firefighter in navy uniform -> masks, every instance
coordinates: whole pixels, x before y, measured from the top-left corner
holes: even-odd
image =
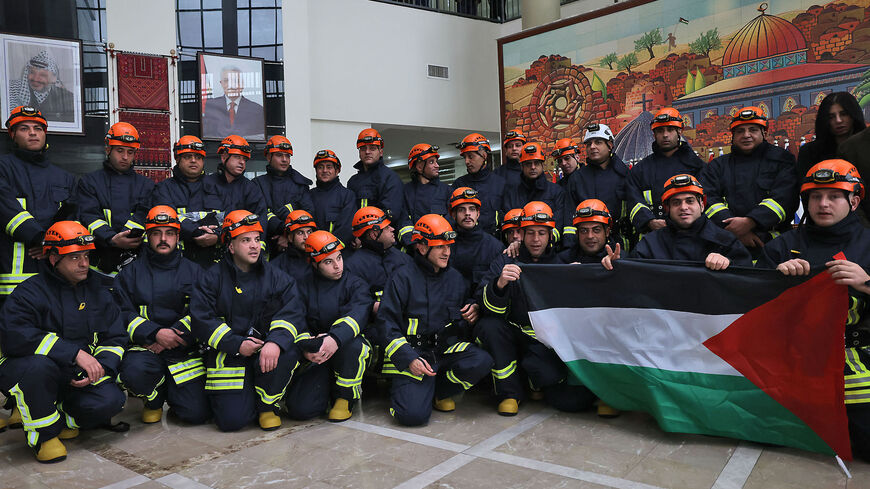
[[[505,178],[493,172],[488,160],[491,159],[491,149],[489,141],[479,133],[472,133],[467,136],[459,143],[458,148],[465,161],[467,174],[456,179],[452,186],[453,190],[462,187],[469,187],[477,191],[482,204],[479,223],[485,232],[495,235],[499,228],[502,200],[505,187]]]
[[[206,194],[206,204],[208,208],[216,212],[217,217],[223,216],[235,210],[247,210],[259,216],[262,225],[266,230],[267,222],[267,204],[260,187],[244,175],[247,163],[251,156],[252,148],[242,136],[230,135],[222,140],[217,152],[221,160],[216,172],[208,175],[204,179],[204,190]]]
[[[588,199],[579,203],[575,211],[572,223],[577,230],[577,244],[573,247],[559,252],[559,258],[565,263],[600,263],[606,254],[606,245],[614,248],[617,242],[614,238],[613,227],[613,219],[605,203],[596,199]]]
[[[666,226],[645,235],[630,254],[631,258],[704,262],[706,267],[712,270],[722,270],[731,265],[749,267],[753,266],[750,254],[737,237],[714,224],[703,214],[706,204],[704,190],[697,178],[688,174],[673,175],[663,186],[662,200],[666,214]],[[608,250],[608,255],[601,261],[605,268],[612,269],[612,261],[620,257],[620,246]]]
[[[314,272],[310,280],[300,286],[302,301],[306,307],[306,319],[312,339],[301,342],[304,357],[309,362],[298,369],[288,389],[285,403],[289,416],[296,419],[309,419],[320,415],[328,410],[328,419],[336,423],[351,418],[353,406],[361,397],[363,376],[371,350],[369,343],[361,334],[368,323],[373,301],[361,279],[345,273],[342,252],[344,247],[337,237],[326,231],[320,230],[310,234],[305,243]]]
[[[214,192],[206,192],[204,185],[204,159],[206,155],[205,146],[199,138],[188,135],[180,138],[173,147],[176,164],[173,168],[173,176],[156,185],[152,198],[152,205],[166,205],[175,209],[181,225],[180,238],[184,256],[205,268],[212,266],[220,258],[219,235],[219,222],[216,216],[220,209],[208,207],[207,200],[214,206],[217,202]]]
[[[152,180],[135,172],[133,166],[140,144],[138,131],[129,123],[119,122],[111,126],[105,138],[106,159],[103,163],[103,168],[83,176],[77,186],[75,199],[79,207],[79,219],[95,237],[96,250],[94,254],[94,265],[104,273],[112,275],[137,255],[143,240],[144,232],[143,222],[149,209],[155,184]]]
[[[119,309],[100,276],[89,269],[89,252],[95,249],[93,236],[78,222],[61,221],[52,225],[45,233],[44,252],[48,257],[40,266],[40,272],[18,286],[0,311],[0,342],[3,346],[3,356],[0,360],[0,389],[11,394],[22,419],[28,445],[36,450],[36,459],[41,462],[56,462],[65,459],[67,452],[61,440],[75,438],[81,429],[90,429],[108,425],[112,417],[121,411],[125,402],[125,395],[114,382],[127,340]]]
[[[578,169],[580,164],[580,155],[578,146],[573,142],[571,138],[564,138],[556,141],[551,155],[555,160],[555,164],[562,170],[562,176],[557,183],[563,190],[565,194],[566,205],[572,209],[579,203],[575,195],[574,186],[575,182],[579,177]]]
[[[825,267],[838,284],[849,286],[849,311],[845,328],[845,400],[853,455],[866,461],[870,459],[870,395],[866,387],[870,381],[870,326],[868,318],[868,296],[870,292],[870,231],[861,224],[856,212],[865,194],[865,186],[855,166],[845,160],[836,159],[822,161],[809,169],[800,189],[806,218],[797,228],[782,235],[766,244],[756,264],[757,268],[775,268],[786,275],[808,275]],[[833,258],[841,252],[845,255],[845,260]]]
[[[243,209],[228,213],[223,222],[221,238],[228,250],[221,261],[205,273],[195,285],[190,305],[192,330],[197,339],[211,348],[206,357],[206,390],[217,427],[223,431],[236,431],[256,419],[263,430],[274,430],[281,426],[281,419],[276,413],[276,404],[282,397],[301,356],[296,342],[310,337],[305,328],[304,311],[295,280],[263,260],[260,238],[263,231],[259,217]]]
[[[360,132],[356,145],[359,151],[360,161],[353,166],[358,172],[349,179],[347,186],[356,196],[357,209],[369,206],[374,206],[382,209],[396,216],[404,215],[402,182],[397,173],[387,167],[383,161],[384,141],[378,131],[370,128]]]
[[[308,280],[311,273],[311,268],[305,246],[305,242],[309,235],[317,230],[317,225],[311,214],[304,210],[294,210],[286,217],[284,230],[288,246],[278,257],[273,259],[271,264],[290,276],[298,283],[303,283]]]
[[[539,143],[527,143],[523,148],[521,157],[522,173],[519,184],[513,187],[505,186],[502,204],[502,209],[505,213],[509,210],[523,207],[531,201],[545,202],[553,211],[556,225],[554,229],[554,245],[558,245],[562,240],[563,231],[567,232],[563,244],[567,247],[571,247],[576,240],[566,210],[565,193],[559,185],[549,180],[544,172],[543,166],[545,158]]]
[[[507,185],[515,185],[519,183],[521,172],[520,158],[522,149],[527,140],[524,134],[518,129],[506,132],[502,145],[502,149],[505,159],[505,163],[494,170],[495,173],[503,178]]]
[[[521,227],[523,236],[517,259],[501,254],[492,262],[481,292],[482,316],[475,326],[474,334],[479,344],[493,356],[494,365],[491,371],[500,415],[512,416],[517,414],[519,404],[524,398],[523,380],[520,369],[524,371],[533,389],[542,391],[546,402],[560,410],[572,412],[586,409],[592,405],[594,397],[587,388],[567,384],[568,370],[555,352],[537,340],[528,313],[528,305],[517,281],[521,273],[520,265],[526,263],[554,264],[562,262],[554,252],[552,231],[556,225],[552,211],[546,203],[533,201],[524,206]]]
[[[756,257],[760,255],[762,246],[771,239],[783,232],[791,229],[791,223],[798,205],[797,178],[795,174],[795,157],[788,151],[768,143],[764,138],[769,123],[760,108],[749,106],[736,113],[730,125],[732,136],[732,151],[711,161],[700,173],[699,180],[704,187],[708,205],[705,213],[707,217],[736,236]]]
[[[705,164],[694,152],[688,143],[681,140],[683,127],[682,117],[676,109],[668,107],[658,111],[650,125],[655,138],[652,148],[652,153],[633,166],[629,172],[626,184],[626,199],[629,219],[639,233],[646,233],[665,227],[665,217],[667,213],[663,207],[661,193],[666,181],[676,174],[689,174],[697,176]]]
[[[271,258],[275,257],[281,250],[287,246],[283,239],[284,231],[284,223],[289,213],[295,210],[306,210],[310,212],[314,210],[313,202],[309,193],[309,187],[313,182],[291,167],[291,158],[293,154],[293,149],[289,140],[285,136],[276,135],[269,138],[263,153],[267,160],[266,174],[257,177],[252,180],[258,184],[264,196],[268,209],[268,221],[267,234]]]
[[[483,231],[478,224],[478,219],[480,214],[481,202],[476,191],[468,187],[461,187],[454,190],[450,198],[450,215],[456,225],[456,237],[452,249],[450,259],[450,266],[461,273],[465,281],[467,289],[472,293],[477,290],[492,261],[503,252],[505,247],[500,240]]]
[[[492,365],[492,359],[485,351],[465,340],[468,336],[468,318],[471,312],[461,313],[467,302],[467,294],[460,273],[448,266],[450,251],[455,235],[445,218],[430,213],[421,217],[414,226],[414,263],[395,271],[389,279],[378,315],[378,325],[385,357],[382,372],[392,377],[390,412],[400,424],[408,426],[424,425],[428,422],[432,409],[448,412],[456,408],[452,397],[470,388],[487,374]]]
[[[0,156],[0,225],[6,231],[0,235],[0,307],[17,285],[38,272],[38,258],[42,257],[42,241],[45,231],[70,205],[76,179],[72,175],[50,163],[46,155],[48,148],[46,141],[47,122],[39,111],[31,107],[15,107],[5,123],[11,143],[11,153]]]
[[[315,155],[313,163],[316,177],[315,187],[309,191],[314,205],[313,214],[315,222],[320,222],[324,229],[332,233],[344,243],[349,244],[353,242],[353,235],[351,229],[351,225],[354,213],[357,209],[354,193],[341,184],[339,176],[341,165],[340,161],[333,151],[327,149],[318,151]]]
[[[203,272],[199,266],[183,257],[177,245],[181,228],[176,211],[169,206],[159,205],[150,210],[145,221],[147,246],[137,259],[121,271],[114,279],[114,289],[132,345],[125,354],[120,369],[119,380],[129,393],[142,398],[145,404],[141,418],[144,423],[155,423],[161,421],[164,402],[168,402],[171,410],[180,420],[193,424],[205,423],[212,416],[205,393],[205,368],[201,354],[191,331],[189,305],[194,286]]]
[[[423,215],[430,214],[446,215],[448,211],[448,202],[451,192],[451,187],[439,180],[439,158],[438,147],[423,143],[413,146],[409,153],[408,160],[411,181],[403,185],[403,193],[404,197],[403,204],[404,214],[402,215],[404,219],[398,234],[398,238],[401,244],[406,247],[410,245],[414,223]]]
[[[512,209],[504,214],[504,219],[501,225],[500,233],[502,242],[505,246],[509,246],[512,242],[518,242],[522,240],[522,232],[520,227],[522,216],[522,208],[517,209]]]

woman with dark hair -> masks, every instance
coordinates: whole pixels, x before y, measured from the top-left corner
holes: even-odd
[[[865,123],[862,111],[853,95],[846,92],[835,92],[826,96],[819,106],[815,123],[815,131],[816,139],[801,146],[798,156],[796,172],[801,182],[811,166],[821,161],[839,157],[838,145],[865,128]]]

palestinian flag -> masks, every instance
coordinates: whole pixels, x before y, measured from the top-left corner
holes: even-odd
[[[844,329],[848,305],[847,287],[836,285],[827,273],[818,273],[812,279],[788,277],[771,270],[737,269],[713,272],[700,265],[686,265],[667,262],[620,260],[611,272],[598,265],[524,265],[520,281],[529,301],[531,321],[538,339],[554,349],[578,380],[615,409],[648,411],[665,431],[708,434],[794,447],[851,459],[844,395]]]

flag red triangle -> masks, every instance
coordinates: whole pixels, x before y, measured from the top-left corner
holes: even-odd
[[[846,411],[844,401],[844,383],[843,370],[845,361],[844,334],[848,308],[848,287],[835,284],[829,273],[823,272],[805,282],[787,290],[774,299],[747,312],[718,334],[704,342],[705,346],[731,365],[753,383],[803,421],[843,459],[852,460]]]

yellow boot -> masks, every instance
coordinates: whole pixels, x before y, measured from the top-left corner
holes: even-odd
[[[76,428],[63,428],[58,437],[59,439],[63,440],[67,440],[76,438],[79,434],[79,430]]]
[[[147,424],[156,423],[161,421],[163,411],[162,408],[152,409],[144,408],[142,414],[141,418],[142,422]]]
[[[259,415],[259,424],[262,429],[267,431],[271,431],[279,428],[282,423],[281,419],[278,415],[271,411],[261,412]]]
[[[501,401],[498,406],[498,414],[504,416],[515,416],[518,412],[518,407],[519,401],[516,399],[508,398]]]
[[[341,398],[337,398],[328,413],[328,419],[332,422],[341,422],[350,418],[352,414],[348,400]]]
[[[620,416],[620,411],[599,400],[597,408],[597,416],[604,418],[614,418]]]
[[[7,421],[9,429],[15,429],[22,428],[23,426],[21,415],[19,410],[17,406],[14,406],[12,410],[11,414]]]
[[[41,463],[50,463],[59,462],[65,460],[67,455],[66,449],[62,442],[56,437],[55,437],[41,444],[36,456],[37,460]]]
[[[436,399],[434,402],[434,409],[443,412],[451,412],[455,410],[455,401],[449,397],[444,399]]]

